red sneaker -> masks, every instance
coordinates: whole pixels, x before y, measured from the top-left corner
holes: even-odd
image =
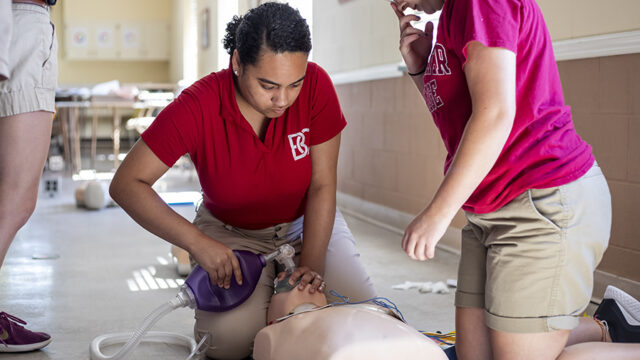
[[[31,351],[43,348],[51,342],[51,336],[45,333],[31,331],[23,327],[22,325],[26,325],[26,322],[14,316],[0,311],[0,353],[5,352],[24,352]]]

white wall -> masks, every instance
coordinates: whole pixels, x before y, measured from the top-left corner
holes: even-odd
[[[226,24],[237,14],[244,14],[251,8],[265,1],[253,0],[173,0],[172,7],[172,48],[170,74],[172,81],[177,81],[188,77],[189,66],[188,62],[191,61],[197,69],[195,76],[200,78],[212,72],[228,67],[229,57],[220,44],[225,34]],[[307,18],[313,33],[313,16],[308,15],[318,1],[309,0],[292,0],[288,1],[278,0],[282,2],[289,2],[291,6],[298,8],[303,16]],[[203,15],[204,9],[209,9],[209,48],[202,48]],[[189,56],[185,51],[189,41],[195,42],[197,56]],[[189,24],[192,18],[196,19],[197,26],[194,34],[189,33]],[[191,1],[195,1],[194,10],[190,8]],[[193,58],[198,58],[194,62]]]
[[[399,32],[397,20],[388,2],[379,0],[361,0],[337,1],[315,0],[313,4],[313,11],[314,61],[318,63],[331,73],[335,73],[381,65],[401,62],[401,57],[398,50],[399,38]]]
[[[198,23],[197,45],[198,51],[198,79],[210,73],[218,70],[218,49],[216,41],[218,34],[218,21],[217,16],[218,0],[197,0],[197,11],[196,16]],[[205,9],[209,9],[209,46],[205,49],[202,48],[203,25],[203,13]]]
[[[184,78],[183,69],[184,64],[182,55],[184,50],[184,28],[186,24],[185,13],[188,8],[184,9],[188,5],[188,1],[177,0],[173,0],[171,4],[172,8],[171,37],[170,70],[169,78],[171,82],[176,82]]]
[[[640,30],[640,0],[611,0],[607,1],[595,0],[536,0],[542,11],[553,40],[561,40],[578,38],[589,36],[623,32],[635,30]]]
[[[332,74],[400,62],[401,58],[398,51],[399,32],[396,18],[386,1],[374,0],[315,0],[313,4],[314,30],[314,61],[318,62]],[[542,11],[551,34],[553,41],[580,38],[597,35],[628,32],[640,29],[640,0],[612,0],[605,2],[598,0],[536,0]]]

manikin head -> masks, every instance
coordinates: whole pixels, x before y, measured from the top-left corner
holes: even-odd
[[[296,310],[319,307],[327,305],[327,300],[324,294],[318,291],[311,293],[309,291],[310,283],[302,290],[298,289],[297,283],[293,285],[281,286],[276,286],[276,291],[272,297],[268,310],[267,317],[268,323],[287,315],[296,312]],[[279,284],[288,284],[289,278],[287,277],[279,281]]]
[[[227,26],[224,45],[231,57],[231,64],[237,91],[240,96],[238,102],[245,102],[257,112],[268,118],[279,117],[297,98],[301,90],[306,70],[308,55],[311,49],[311,43],[309,27],[298,11],[286,4],[268,2],[250,10],[242,17],[235,16]]]

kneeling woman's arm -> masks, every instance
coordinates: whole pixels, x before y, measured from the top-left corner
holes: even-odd
[[[320,144],[312,146],[310,152],[312,164],[312,173],[311,182],[307,194],[307,200],[304,218],[303,233],[304,239],[298,268],[291,277],[292,284],[296,281],[298,277],[302,276],[300,285],[303,289],[307,283],[311,283],[310,292],[316,291],[323,283],[322,276],[324,269],[326,253],[332,232],[335,216],[336,207],[337,171],[337,162],[340,144],[340,133],[332,139]]]
[[[238,261],[230,248],[223,244],[207,236],[168,206],[151,187],[169,168],[151,150],[143,140],[139,140],[134,146],[118,169],[112,181],[110,188],[110,195],[137,223],[152,233],[175,245],[187,250],[204,269],[209,273],[212,283],[216,283],[220,286],[229,287],[232,273],[239,284],[243,281]]]

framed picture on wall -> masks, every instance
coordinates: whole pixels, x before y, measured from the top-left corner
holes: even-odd
[[[200,33],[201,31],[200,41],[202,49],[208,49],[210,42],[209,36],[210,32],[210,13],[209,8],[205,8],[202,12],[201,17],[201,26]]]

